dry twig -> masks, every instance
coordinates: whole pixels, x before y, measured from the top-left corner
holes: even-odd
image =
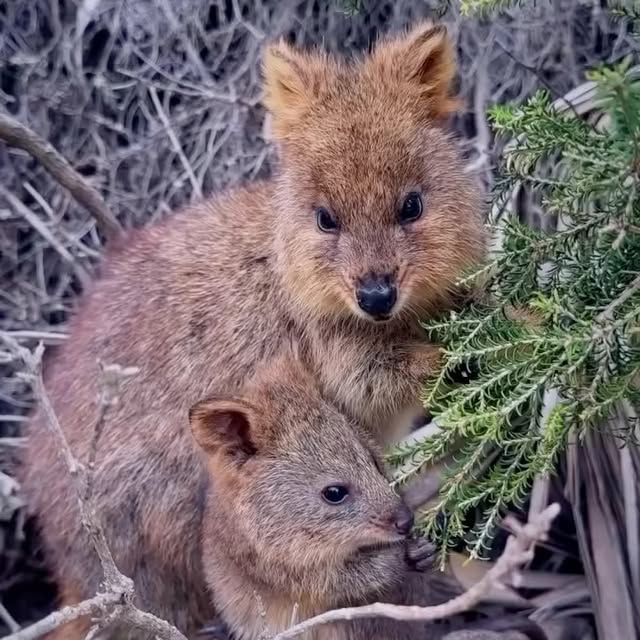
[[[122,228],[97,191],[92,187],[85,180],[53,146],[33,131],[5,113],[0,113],[0,138],[8,144],[26,151],[42,164],[44,168],[81,203],[95,219],[107,238],[117,236],[122,232]]]
[[[0,617],[4,622],[7,626],[11,632],[16,632],[20,630],[20,626],[14,619],[8,611],[0,600]]]
[[[52,613],[43,619],[24,629],[16,632],[6,638],[6,640],[34,640],[43,636],[61,626],[69,623],[81,617],[91,615],[93,616],[103,614],[112,607],[122,602],[121,596],[116,593],[103,593],[92,598],[77,605],[66,607]]]

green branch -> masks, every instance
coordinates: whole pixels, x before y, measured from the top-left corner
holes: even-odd
[[[489,546],[503,511],[526,502],[533,479],[539,474],[552,474],[573,432],[579,436],[592,428],[604,428],[622,403],[640,407],[640,85],[623,65],[613,69],[601,69],[591,75],[597,83],[599,104],[608,117],[609,127],[601,131],[554,109],[546,92],[538,93],[524,106],[494,108],[490,114],[497,132],[520,141],[504,158],[497,200],[520,184],[539,191],[545,211],[561,216],[562,227],[553,233],[532,229],[511,218],[493,233],[502,233],[502,251],[487,265],[478,265],[475,274],[485,282],[492,304],[469,304],[464,310],[425,324],[428,337],[441,344],[445,363],[440,373],[426,384],[422,397],[440,427],[438,434],[395,450],[389,460],[403,464],[403,479],[432,463],[450,459],[453,447],[460,447],[448,465],[438,498],[420,516],[419,527],[439,541],[443,551],[464,541],[472,556],[482,556]],[[547,390],[556,390],[559,403],[542,411]],[[462,366],[475,373],[462,384],[453,373]],[[614,433],[624,441],[633,429],[631,424],[627,433]]]

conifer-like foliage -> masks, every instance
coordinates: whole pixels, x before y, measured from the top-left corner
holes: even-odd
[[[546,92],[536,94],[523,106],[496,106],[489,112],[495,131],[517,141],[505,155],[493,199],[495,212],[518,184],[539,192],[546,215],[557,218],[557,230],[550,232],[534,229],[509,216],[492,220],[493,231],[501,240],[499,249],[463,283],[481,282],[485,297],[448,316],[424,325],[430,337],[444,346],[445,367],[424,389],[424,401],[441,430],[425,440],[398,448],[389,456],[392,463],[403,466],[403,479],[427,465],[452,455],[439,496],[421,516],[420,526],[446,549],[464,538],[473,557],[484,556],[504,510],[525,500],[537,474],[552,474],[570,441],[577,441],[588,429],[613,429],[622,442],[631,435],[640,404],[640,79],[626,64],[593,72],[599,107],[606,116],[604,126],[595,127],[568,109],[558,110]],[[459,370],[470,372],[466,382],[459,382]]]

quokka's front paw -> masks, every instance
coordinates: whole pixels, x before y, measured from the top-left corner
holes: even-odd
[[[415,412],[412,416],[410,424],[410,428],[411,432],[415,431],[427,425],[431,421],[432,417],[431,415],[424,407],[420,406]]]
[[[405,557],[407,564],[412,571],[424,572],[432,568],[435,562],[437,550],[436,546],[427,539],[421,536],[416,536],[407,541]]]

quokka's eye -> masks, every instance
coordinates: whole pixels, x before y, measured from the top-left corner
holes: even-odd
[[[322,496],[325,501],[326,502],[332,505],[340,504],[345,501],[349,494],[349,490],[346,486],[342,485],[332,485],[325,487],[322,491]]]
[[[420,194],[415,192],[410,192],[406,197],[398,214],[398,222],[401,224],[407,224],[415,221],[419,219],[423,212],[423,202]]]
[[[318,228],[325,233],[336,233],[339,228],[338,222],[328,209],[319,206],[315,211]]]

